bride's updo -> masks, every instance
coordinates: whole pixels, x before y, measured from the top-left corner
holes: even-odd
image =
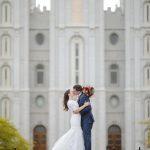
[[[68,94],[70,93],[70,89],[68,89],[64,94],[63,104],[65,112],[66,110],[67,112],[69,108],[68,108],[67,104],[69,99],[69,95]]]

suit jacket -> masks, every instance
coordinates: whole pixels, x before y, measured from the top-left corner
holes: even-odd
[[[86,123],[93,123],[94,122],[94,118],[92,113],[92,109],[91,105],[84,108],[84,109],[80,111],[81,117],[81,123],[85,122]],[[78,99],[78,103],[80,108],[83,104],[84,105],[85,102],[90,102],[89,96],[88,98],[84,93],[81,93],[81,94]]]

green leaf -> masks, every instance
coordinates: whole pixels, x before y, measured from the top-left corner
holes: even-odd
[[[7,119],[0,118],[0,150],[13,150],[15,148],[18,150],[30,150],[30,145],[28,141],[23,138],[23,137],[14,126],[10,121],[6,120]]]

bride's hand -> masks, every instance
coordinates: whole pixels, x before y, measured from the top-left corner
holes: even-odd
[[[91,102],[85,102],[84,105],[86,107],[92,104],[89,103]]]

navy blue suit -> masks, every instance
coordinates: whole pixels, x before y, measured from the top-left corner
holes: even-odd
[[[91,106],[92,105],[88,106],[81,111],[80,110],[81,118],[81,127],[83,131],[83,135],[84,139],[85,150],[91,150],[91,132],[94,120],[93,114],[92,114],[91,110],[92,110]],[[86,95],[82,93],[79,97],[78,100],[79,107],[83,105],[84,105],[85,102],[90,102],[90,100]]]

